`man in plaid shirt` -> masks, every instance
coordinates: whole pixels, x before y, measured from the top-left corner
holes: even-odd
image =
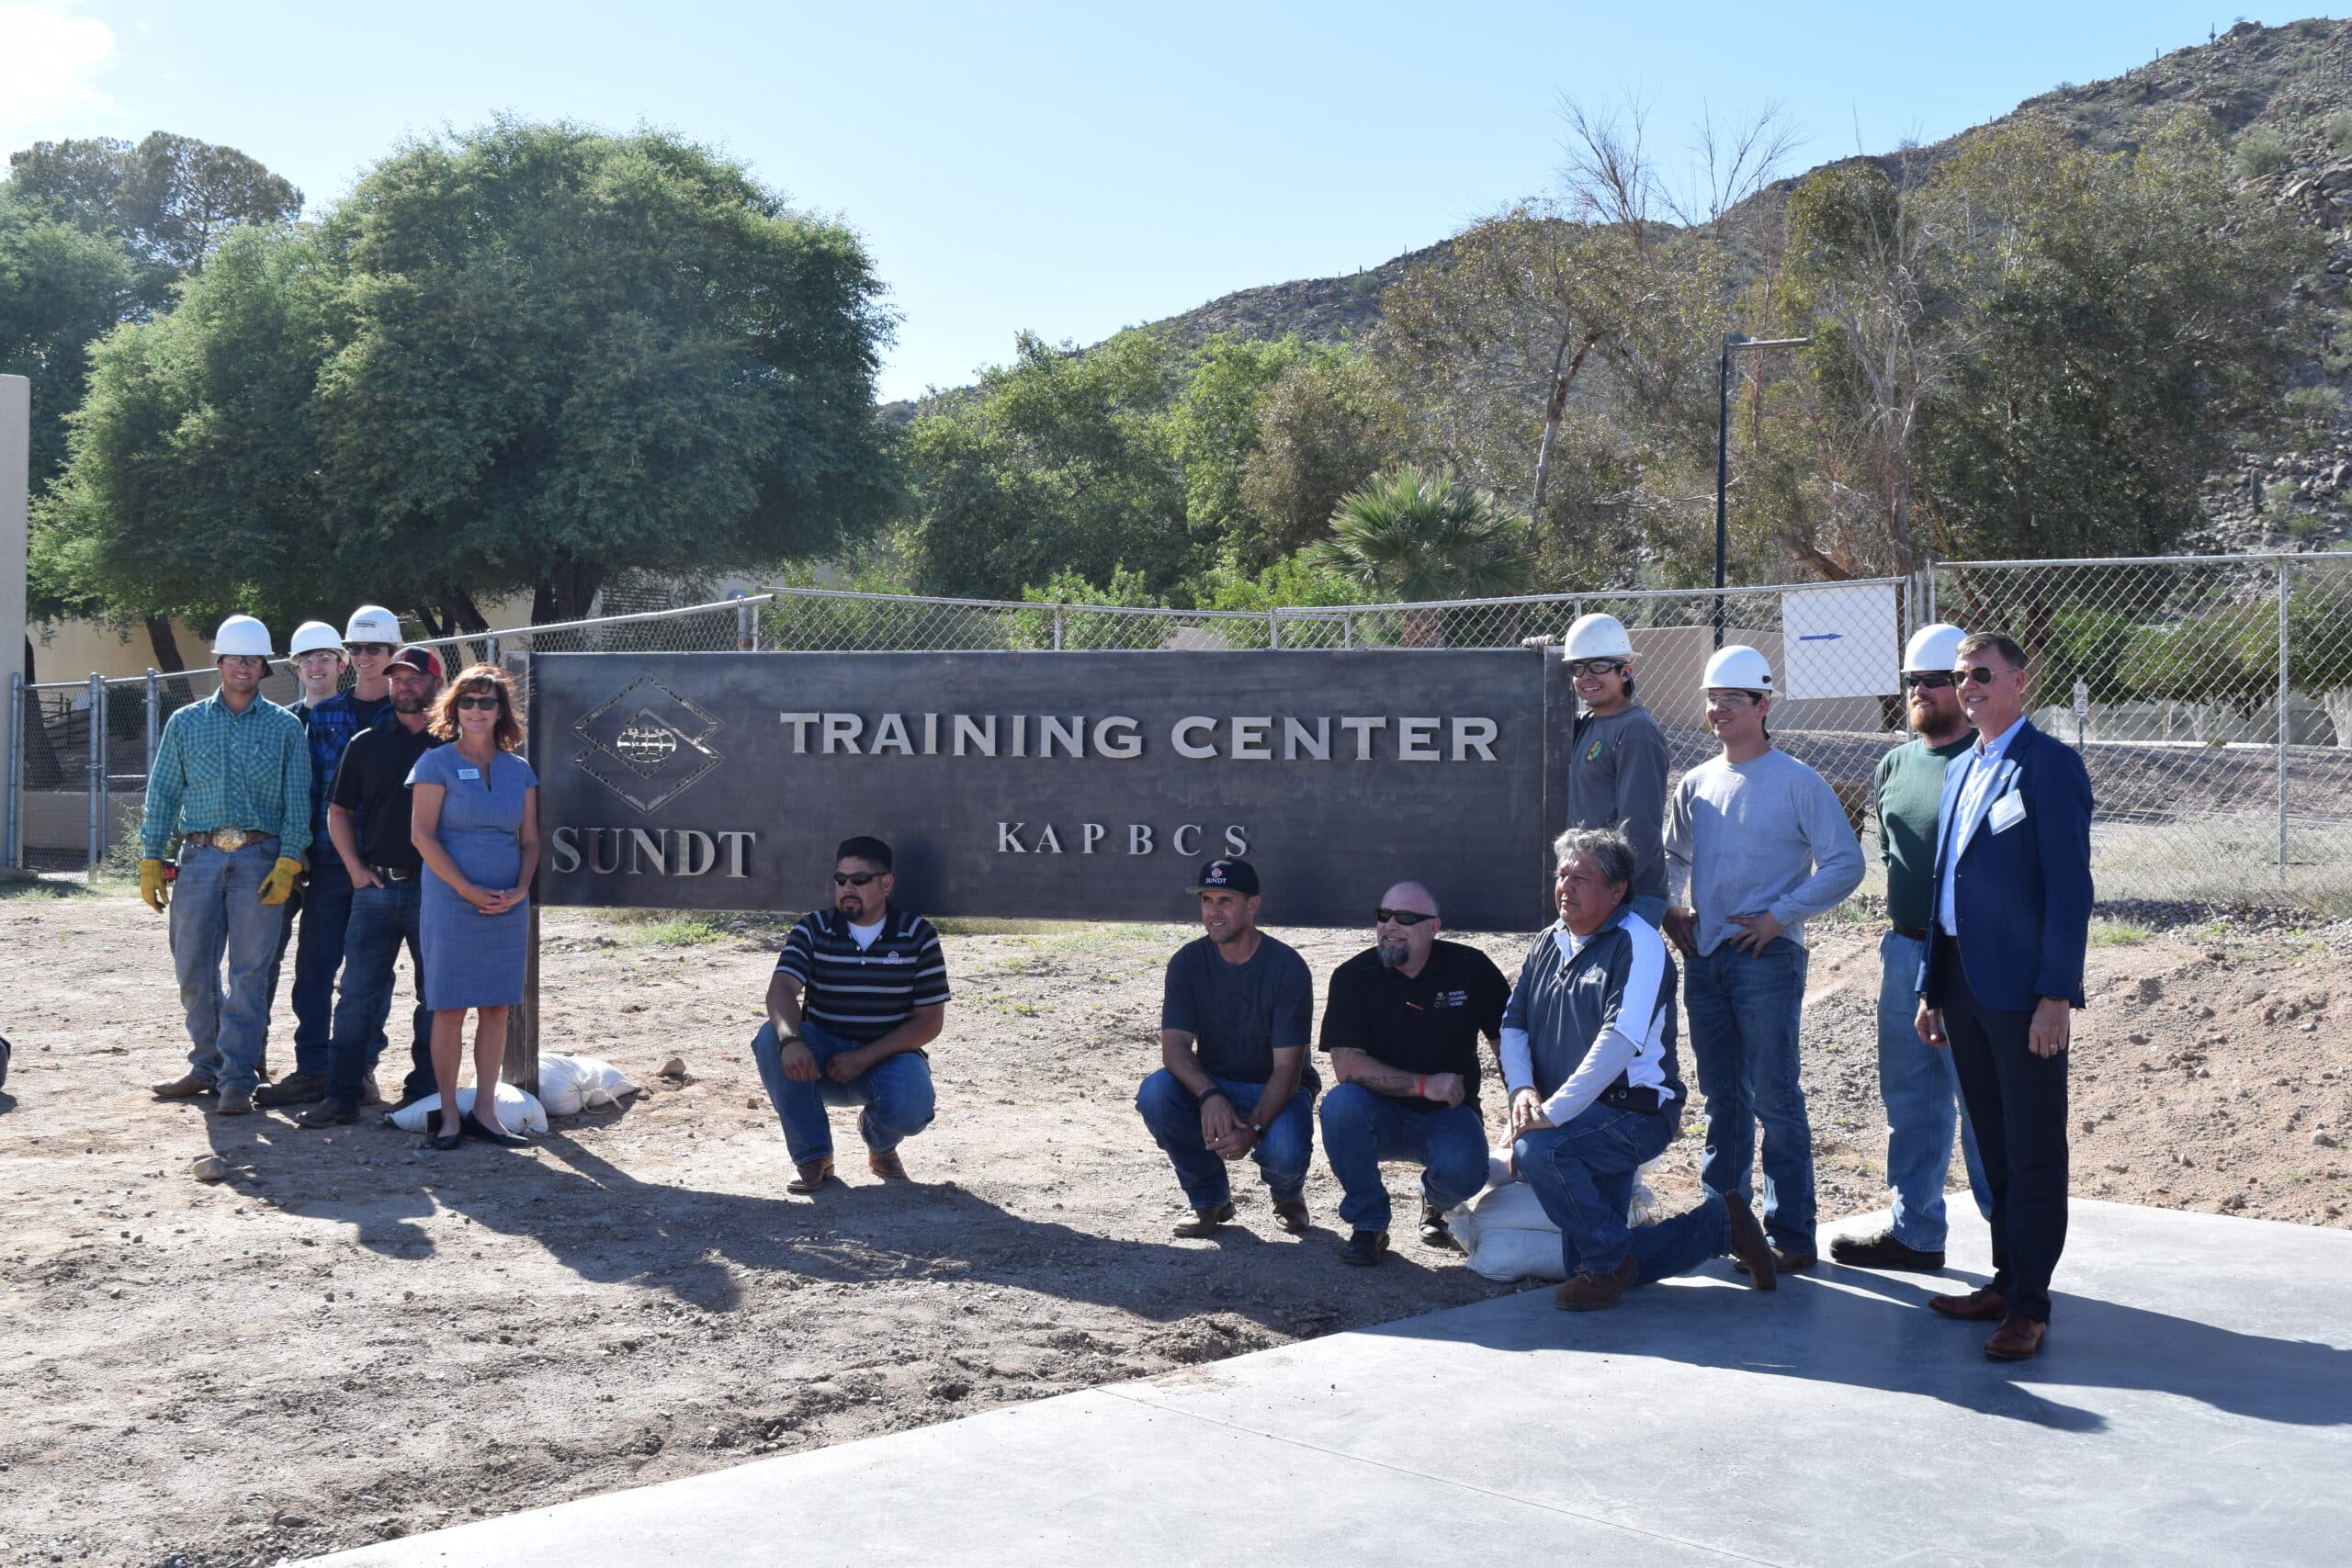
[[[254,617],[238,615],[222,622],[213,647],[221,684],[214,694],[170,716],[151,769],[141,826],[141,893],[152,909],[169,914],[171,944],[192,1047],[187,1075],[152,1086],[159,1099],[190,1099],[217,1091],[221,1115],[251,1112],[268,1026],[267,981],[285,919],[283,907],[303,868],[310,838],[311,770],[303,725],[290,711],[258,694],[272,652],[267,628]],[[167,886],[163,860],[175,836],[181,843],[178,880]]]

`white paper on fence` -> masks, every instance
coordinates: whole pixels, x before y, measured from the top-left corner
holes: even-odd
[[[519,1088],[502,1082],[497,1086],[494,1099],[501,1124],[509,1130],[542,1135],[548,1131],[547,1114],[539,1100]],[[400,1130],[411,1133],[425,1132],[428,1119],[438,1112],[441,1098],[436,1094],[387,1114],[386,1120]],[[458,1103],[461,1115],[470,1112],[475,1100],[475,1089],[469,1087],[458,1090]]]
[[[548,1115],[570,1116],[601,1105],[614,1103],[639,1089],[620,1070],[599,1058],[550,1053],[540,1057],[538,1097]]]
[[[1901,655],[1897,585],[1889,583],[1794,589],[1782,592],[1782,694],[1792,700],[1883,696],[1898,693]]]

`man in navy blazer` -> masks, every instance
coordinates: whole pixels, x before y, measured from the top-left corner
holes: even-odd
[[[2072,1010],[2084,1006],[2083,976],[2093,892],[2089,867],[2090,784],[2081,756],[2024,718],[2028,678],[2023,650],[2005,635],[1979,633],[1961,642],[1954,674],[1978,741],[1949,766],[1939,819],[1935,899],[1917,1025],[1928,1045],[1950,1048],[1991,1188],[1994,1280],[1973,1293],[1930,1298],[1929,1307],[1946,1317],[2000,1325],[1984,1348],[1995,1359],[2028,1359],[2042,1347],[2050,1314],[2049,1289],[2067,1225],[2067,1057]]]

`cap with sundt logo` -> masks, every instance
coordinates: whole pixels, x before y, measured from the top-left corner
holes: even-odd
[[[1205,863],[1199,872],[1196,882],[1186,890],[1195,895],[1215,891],[1230,891],[1248,896],[1258,896],[1261,890],[1258,876],[1253,867],[1245,860],[1221,856]]]

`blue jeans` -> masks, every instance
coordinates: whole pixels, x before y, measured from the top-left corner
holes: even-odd
[[[265,837],[231,852],[198,844],[187,847],[182,855],[168,909],[169,938],[191,1047],[188,1058],[192,1074],[225,1092],[251,1092],[258,1083],[258,1066],[266,1043],[269,1007],[268,976],[285,923],[282,906],[262,904],[258,895],[277,857],[277,840]]]
[[[1383,1160],[1409,1161],[1423,1166],[1422,1192],[1442,1213],[1476,1195],[1486,1186],[1488,1153],[1483,1119],[1474,1103],[1422,1111],[1354,1083],[1337,1084],[1322,1097],[1319,1114],[1328,1160],[1343,1190],[1340,1217],[1356,1231],[1386,1231],[1391,1221],[1391,1206],[1379,1167]]]
[[[1627,1216],[1637,1170],[1672,1144],[1679,1121],[1672,1110],[1651,1113],[1594,1103],[1562,1127],[1532,1129],[1513,1143],[1518,1169],[1561,1233],[1564,1265],[1570,1278],[1580,1270],[1604,1276],[1612,1273],[1631,1256],[1636,1260],[1640,1284],[1679,1274],[1729,1249],[1729,1217],[1721,1197],[1710,1195],[1691,1209],[1651,1226],[1630,1227]]]
[[[1812,1136],[1800,1078],[1799,1029],[1808,962],[1807,950],[1782,936],[1754,956],[1736,950],[1726,939],[1713,953],[1690,959],[1685,990],[1691,1047],[1708,1111],[1702,1184],[1710,1193],[1747,1195],[1754,1172],[1757,1122],[1763,1123],[1761,1220],[1771,1241],[1789,1252],[1810,1256],[1815,1252],[1815,1201]]]
[[[296,949],[291,1003],[295,1017],[295,1072],[319,1076],[328,1072],[336,976],[345,957],[345,931],[355,891],[342,860],[330,850],[309,871],[307,881],[288,902],[288,923],[271,969],[270,991],[274,1001],[279,966],[289,938]]]
[[[1989,1221],[1992,1193],[1961,1093],[1952,1051],[1928,1046],[1919,1039],[1916,1027],[1917,983],[1927,943],[1890,930],[1881,940],[1883,976],[1878,1008],[1878,1071],[1882,1098],[1889,1121],[1887,1175],[1893,1196],[1891,1230],[1898,1241],[1917,1250],[1942,1251],[1946,1244],[1945,1190],[1954,1138],[1954,1111],[1958,1105],[1964,1161],[1976,1204]]]
[[[430,1050],[430,1012],[424,1002],[420,918],[422,880],[413,878],[355,890],[344,938],[345,957],[341,987],[327,1057],[327,1099],[351,1109],[358,1105],[363,1079],[375,1070],[387,1043],[384,1027],[390,1009],[395,971],[401,948],[406,947],[418,996],[413,1017],[412,1069],[404,1084],[404,1097],[435,1092]]]
[[[1213,1208],[1231,1201],[1227,1160],[1205,1148],[1200,1127],[1201,1101],[1173,1074],[1163,1068],[1146,1077],[1135,1103],[1152,1136],[1171,1161],[1189,1205],[1196,1209]],[[1273,1200],[1283,1201],[1301,1198],[1313,1148],[1315,1092],[1304,1080],[1250,1151]],[[1238,1116],[1249,1117],[1266,1086],[1210,1076],[1227,1094]]]
[[[926,1057],[916,1052],[905,1052],[888,1056],[845,1085],[821,1076],[813,1082],[796,1082],[784,1075],[780,1039],[772,1022],[763,1025],[751,1046],[766,1092],[777,1112],[790,1157],[797,1165],[831,1157],[833,1149],[828,1106],[863,1106],[858,1126],[864,1142],[874,1154],[889,1154],[906,1138],[926,1128],[935,1116],[935,1096]],[[856,1043],[839,1038],[804,1020],[799,1032],[821,1071],[833,1056],[861,1048]]]

